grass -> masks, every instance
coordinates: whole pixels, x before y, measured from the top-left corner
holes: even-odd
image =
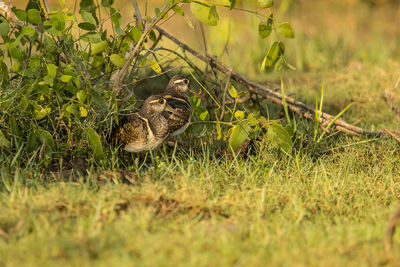
[[[295,144],[295,153],[290,157],[263,140],[253,152],[243,157],[230,157],[224,154],[226,141],[216,141],[215,129],[210,124],[201,131],[194,130],[185,132],[182,140],[191,145],[189,149],[161,149],[144,161],[126,153],[119,154],[122,160],[115,166],[113,158],[93,165],[94,159],[86,159],[90,168],[79,173],[51,173],[33,164],[20,164],[17,159],[10,168],[8,162],[0,162],[0,246],[0,266],[53,266],[57,264],[75,266],[244,266],[374,266],[378,265],[399,266],[400,260],[399,252],[390,257],[385,255],[382,240],[388,217],[397,207],[400,196],[400,152],[398,142],[385,138],[374,140],[337,135],[323,140],[317,144],[313,140],[313,123],[297,119],[299,130]],[[287,15],[296,27],[296,38],[286,50],[296,53],[288,57],[300,68],[295,72],[284,72],[285,91],[294,92],[296,97],[312,105],[319,99],[321,84],[325,85],[324,110],[335,115],[352,101],[356,103],[344,114],[345,119],[362,127],[380,129],[385,127],[395,129],[399,127],[383,98],[384,89],[392,87],[399,74],[398,53],[393,47],[398,47],[398,28],[383,26],[393,25],[394,10],[370,10],[364,6],[353,5],[350,11],[334,3],[319,4],[311,9],[311,0]],[[255,46],[249,59],[242,56],[247,53],[242,43],[236,43],[233,62],[242,59],[246,62],[238,66],[241,72],[260,79],[275,79],[274,75],[256,73],[260,55],[266,53]],[[101,175],[114,167],[128,170],[134,184],[124,184],[120,178]],[[379,21],[365,31],[357,28],[369,18]],[[398,233],[394,239],[394,252],[400,251],[400,239]],[[252,61],[247,73],[247,61]],[[323,29],[329,24],[329,32]]]
[[[383,252],[382,238],[387,219],[400,196],[398,144],[387,140],[344,147],[323,155],[302,154],[299,161],[300,169],[296,169],[296,162],[275,149],[265,149],[247,159],[229,160],[225,157],[216,158],[206,149],[202,154],[190,155],[180,151],[173,157],[161,154],[154,159],[156,164],[139,173],[135,185],[117,184],[111,182],[99,183],[96,175],[81,177],[75,181],[40,181],[28,171],[19,175],[20,182],[15,181],[10,192],[3,190],[0,196],[1,215],[0,264],[13,266],[28,265],[52,266],[56,264],[85,265],[130,265],[134,263],[144,266],[165,265],[169,266],[180,265],[200,266],[219,265],[263,265],[267,262],[272,265],[292,265],[319,266],[323,261],[325,266],[350,265],[378,265],[388,261]],[[336,141],[337,146],[350,144],[359,140],[343,137]]]

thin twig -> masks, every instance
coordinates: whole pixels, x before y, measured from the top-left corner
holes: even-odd
[[[155,29],[161,33],[166,37],[196,57],[207,63],[210,61],[216,69],[227,75],[231,70],[231,78],[237,82],[248,88],[249,92],[257,94],[278,105],[283,105],[282,97],[281,93],[274,91],[274,86],[270,84],[262,85],[250,80],[238,73],[232,70],[219,60],[209,54],[203,55],[193,49],[187,45],[181,42],[167,32],[156,26]],[[312,107],[291,97],[285,96],[288,109],[300,116],[304,117],[311,120],[316,120],[316,110]],[[334,129],[354,136],[367,135],[380,136],[385,134],[381,131],[370,131],[350,124],[339,118],[332,126]],[[321,124],[328,120],[332,120],[336,117],[322,111],[320,118]]]
[[[227,93],[230,82],[231,75],[228,75],[227,78],[224,90],[223,92],[222,105],[220,117],[219,119],[222,120],[224,116],[226,101],[226,93]]]
[[[140,24],[141,22],[142,24],[142,19],[139,6],[138,5],[137,0],[132,0],[133,2],[133,4],[135,11],[136,25]]]
[[[42,0],[43,2],[43,3],[46,13],[47,16],[50,10],[50,7],[48,1],[46,0]]]

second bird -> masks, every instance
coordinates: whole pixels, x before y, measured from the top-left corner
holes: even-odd
[[[174,111],[168,110],[163,111],[163,115],[167,118],[171,136],[175,136],[185,131],[188,126],[189,126],[191,117],[192,109],[188,98],[186,95],[186,93],[190,88],[188,79],[182,76],[176,75],[169,81],[166,90],[160,95],[166,99],[168,104]]]

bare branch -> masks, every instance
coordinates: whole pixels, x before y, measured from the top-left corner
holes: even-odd
[[[42,0],[44,8],[45,8],[46,14],[47,16],[50,10],[50,7],[48,1],[46,0]]]
[[[277,87],[270,84],[262,85],[256,82],[250,80],[236,72],[214,57],[208,54],[203,55],[193,49],[187,45],[181,42],[167,32],[156,26],[155,29],[161,33],[166,37],[181,47],[206,63],[210,61],[216,69],[227,75],[231,72],[231,78],[244,86],[252,93],[257,94],[278,105],[283,105],[281,93],[273,90]],[[339,118],[332,126],[336,130],[355,136],[368,135],[380,136],[384,134],[382,131],[370,131],[350,124]],[[286,102],[289,109],[300,116],[312,120],[316,120],[316,111],[313,107],[309,106],[304,103],[287,96],[285,96]],[[320,120],[321,125],[326,121],[330,121],[334,119],[334,116],[324,112],[321,113]]]
[[[143,19],[142,19],[139,6],[138,5],[137,0],[131,0],[133,1],[133,5],[135,10],[135,15],[137,23],[135,24],[137,25],[142,22]]]

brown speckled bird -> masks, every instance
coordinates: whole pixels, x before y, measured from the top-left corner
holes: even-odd
[[[169,82],[165,90],[161,95],[163,97],[167,100],[168,105],[174,110],[174,112],[167,110],[163,111],[163,115],[167,118],[171,136],[175,136],[185,131],[189,125],[191,117],[192,109],[188,98],[186,95],[186,93],[190,88],[188,79],[182,76],[176,75]]]
[[[159,95],[155,95],[147,98],[144,102],[139,111],[132,114],[121,119],[119,126],[115,127],[110,135],[109,142],[122,144],[124,149],[129,152],[140,152],[149,150],[153,150],[160,146],[169,133],[169,128],[167,119],[161,114],[166,111],[174,113],[175,111],[168,106],[166,99]]]

